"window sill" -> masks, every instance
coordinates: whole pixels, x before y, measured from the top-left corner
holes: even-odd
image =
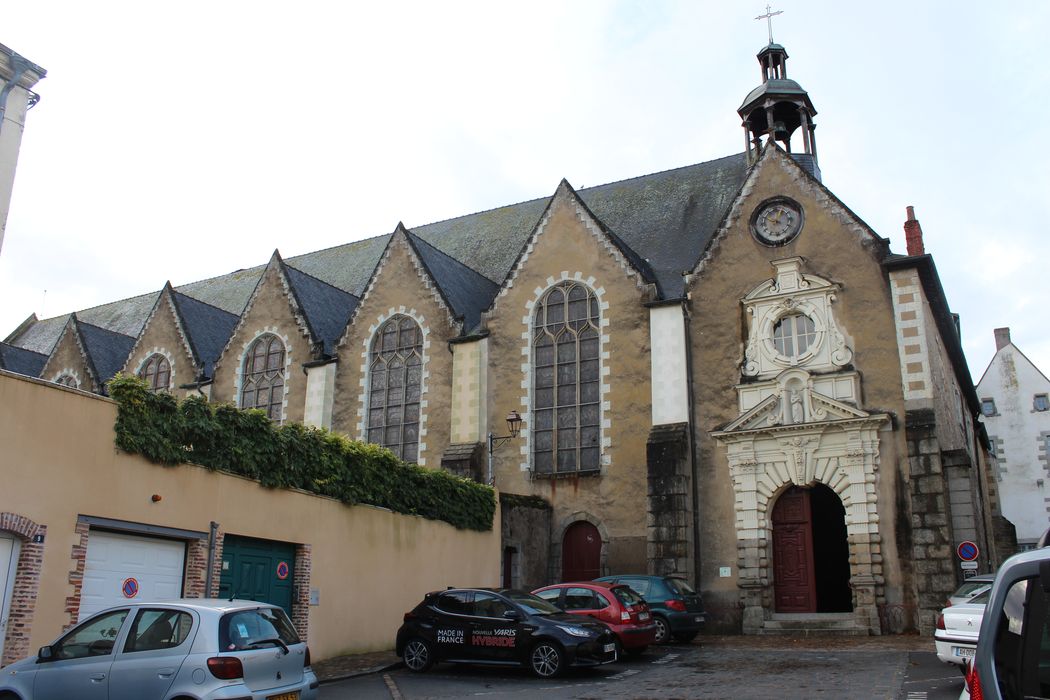
[[[596,469],[582,470],[563,472],[539,473],[532,470],[532,479],[557,480],[578,477],[598,477],[602,475],[601,468]]]

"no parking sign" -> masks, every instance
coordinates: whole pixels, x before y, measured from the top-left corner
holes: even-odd
[[[969,541],[964,541],[957,547],[957,552],[960,559],[967,562],[976,560],[979,554],[979,550],[975,542]]]

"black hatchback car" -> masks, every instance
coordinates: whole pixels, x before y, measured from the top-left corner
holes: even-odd
[[[614,635],[604,624],[569,614],[538,597],[526,592],[508,589],[449,589],[427,594],[422,602],[404,616],[404,623],[397,633],[396,652],[411,671],[422,672],[438,661],[478,664],[527,666],[536,676],[547,678],[557,676],[570,666],[593,666],[616,661],[616,641]]]
[[[706,616],[701,595],[696,591],[683,579],[676,576],[616,575],[599,578],[594,580],[616,583],[626,584],[643,598],[649,606],[657,627],[656,643],[660,644],[667,643],[672,636],[676,641],[686,643],[692,641],[702,629]]]

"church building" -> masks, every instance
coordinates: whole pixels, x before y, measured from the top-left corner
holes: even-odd
[[[758,634],[821,625],[852,635],[931,631],[944,600],[964,577],[955,550],[964,540],[980,544],[982,572],[996,567],[985,435],[976,419],[980,408],[961,347],[959,330],[911,206],[906,211],[907,252],[897,253],[823,184],[818,159],[814,102],[787,72],[788,52],[772,41],[758,53],[762,81],[739,106],[745,149],[732,156],[579,190],[563,179],[548,196],[422,226],[398,225],[392,233],[286,259],[276,251],[265,265],[48,319],[29,318],[0,344],[0,367],[98,394],[117,371],[142,375],[154,389],[261,409],[277,422],[301,422],[385,446],[407,461],[493,483],[502,494],[503,583],[520,587],[624,573],[679,574],[704,593],[709,630]]]

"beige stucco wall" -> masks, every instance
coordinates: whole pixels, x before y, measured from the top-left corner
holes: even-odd
[[[458,334],[448,310],[421,269],[404,236],[395,234],[381,262],[372,284],[364,296],[352,322],[338,348],[339,366],[336,379],[332,429],[362,440],[367,380],[368,351],[374,333],[384,321],[396,314],[406,315],[416,320],[423,330],[423,361],[419,464],[439,468],[442,454],[449,443],[451,419],[453,357],[447,342]]]
[[[525,420],[522,437],[504,446],[495,455],[496,484],[502,491],[541,496],[553,505],[551,538],[553,547],[552,578],[559,577],[561,562],[557,552],[566,528],[577,519],[586,519],[598,526],[603,538],[605,573],[646,572],[647,482],[646,443],[651,423],[651,379],[649,361],[649,310],[643,306],[645,291],[601,232],[587,224],[588,216],[563,189],[555,198],[548,215],[511,282],[496,300],[494,313],[487,321],[489,340],[488,384],[489,390],[488,423],[499,434],[505,431],[504,417],[511,410],[519,410]],[[527,399],[532,382],[526,349],[531,333],[532,314],[528,308],[547,289],[565,278],[590,282],[601,304],[603,437],[609,441],[602,451],[603,464],[600,476],[531,479],[526,439],[530,428]]]
[[[727,231],[718,241],[690,285],[693,380],[697,432],[701,533],[701,583],[713,606],[733,606],[737,598],[737,534],[732,526],[736,505],[725,452],[709,434],[739,416],[735,387],[741,380],[741,367],[749,322],[740,299],[775,273],[771,260],[803,256],[802,272],[816,275],[841,286],[831,307],[839,326],[854,354],[852,364],[862,374],[861,409],[873,413],[888,413],[896,417],[896,430],[881,430],[879,475],[877,484],[883,560],[900,562],[896,528],[902,517],[897,507],[906,492],[907,454],[904,432],[904,406],[892,306],[886,277],[879,264],[875,243],[843,207],[806,180],[795,166],[782,162],[783,154],[764,161],[746,187],[738,208],[732,212]],[[750,233],[749,219],[754,209],[768,197],[787,195],[805,208],[805,227],[798,237],[784,246],[770,247],[758,243]],[[885,567],[887,595],[899,601],[903,577],[896,565]],[[719,567],[732,567],[733,576],[720,578]]]
[[[239,404],[239,373],[243,364],[244,356],[252,342],[262,333],[273,333],[285,341],[286,361],[284,422],[303,422],[306,399],[307,378],[302,369],[302,364],[312,359],[310,342],[294,316],[283,279],[275,260],[271,260],[260,282],[249,308],[245,312],[215,369],[215,376],[211,391],[212,401]]]
[[[178,387],[195,381],[196,369],[185,342],[178,328],[168,292],[164,292],[160,298],[154,312],[148,319],[136,343],[123,368],[123,373],[137,375],[145,361],[155,353],[162,354],[170,360],[172,373],[169,391],[180,398],[190,394],[196,394],[196,390],[185,390]]]
[[[367,506],[347,506],[334,500],[289,490],[265,489],[252,481],[190,465],[164,468],[115,449],[113,427],[117,409],[109,400],[0,371],[0,442],[4,447],[0,512],[12,512],[47,526],[42,575],[32,629],[31,649],[50,642],[70,619],[63,609],[74,588],[68,583],[72,548],[80,542],[74,530],[78,514],[204,532],[214,519],[226,533],[312,545],[312,587],[320,590],[320,604],[310,608],[309,643],[316,661],[339,653],[392,648],[403,615],[429,591],[451,585],[498,586],[501,548],[498,510],[492,532],[460,531],[447,524]],[[158,503],[151,501],[153,493],[162,496]]]

